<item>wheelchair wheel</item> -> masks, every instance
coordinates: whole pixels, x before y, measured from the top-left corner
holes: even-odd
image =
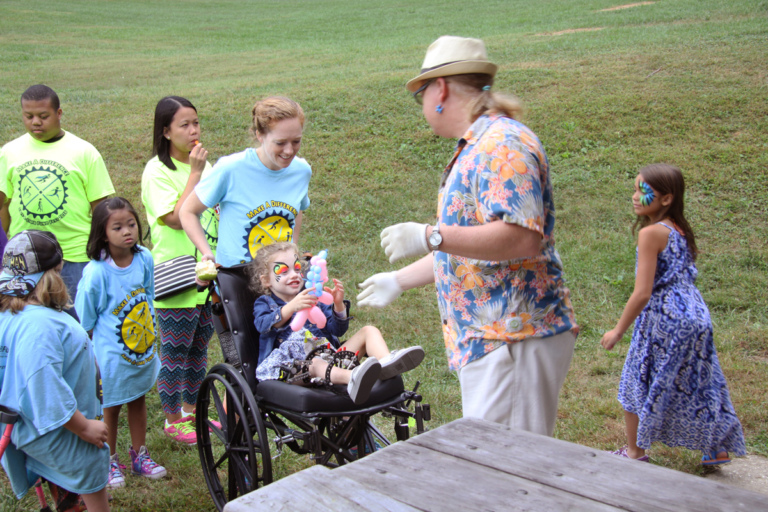
[[[199,454],[205,479],[215,506],[220,512],[226,503],[272,481],[272,471],[268,440],[261,414],[251,391],[242,375],[232,366],[225,364],[215,365],[202,382],[198,395],[196,425]]]

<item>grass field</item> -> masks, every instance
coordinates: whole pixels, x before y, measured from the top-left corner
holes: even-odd
[[[305,250],[330,249],[329,269],[351,289],[371,273],[392,269],[378,245],[379,230],[398,221],[432,222],[440,172],[450,156],[454,141],[434,137],[403,85],[418,72],[428,43],[445,34],[479,37],[486,41],[491,60],[501,65],[494,89],[515,93],[526,106],[525,121],[543,141],[551,161],[557,211],[556,237],[582,332],[562,396],[556,437],[605,450],[623,445],[623,413],[615,396],[629,337],[613,352],[603,352],[598,343],[601,333],[612,328],[633,288],[634,250],[630,196],[636,171],[647,163],[663,161],[679,164],[687,177],[687,213],[701,248],[698,284],[712,312],[718,351],[751,452],[768,456],[768,222],[768,0],[662,0],[620,9],[621,0],[543,0],[534,4],[517,0],[341,1],[50,1],[46,2],[7,0],[0,3],[0,145],[23,133],[18,96],[29,84],[45,83],[60,93],[64,128],[93,143],[102,152],[118,192],[140,207],[140,176],[151,150],[152,113],[157,100],[170,93],[188,97],[197,107],[211,161],[252,144],[248,132],[251,104],[270,93],[290,96],[303,104],[308,120],[301,154],[314,166],[309,208],[302,231]],[[432,428],[461,416],[458,382],[447,369],[434,292],[426,289],[410,291],[384,311],[356,309],[353,328],[375,323],[395,347],[418,343],[427,348],[427,360],[405,380],[422,382],[421,391],[433,408]],[[149,395],[149,451],[169,469],[170,478],[159,482],[128,481],[128,487],[114,492],[113,510],[212,510],[195,450],[169,444],[160,431],[162,414],[155,391]],[[698,474],[698,453],[658,445],[650,451],[654,463]],[[285,454],[276,461],[278,478],[309,464],[305,459]],[[34,498],[16,504],[5,484],[0,510],[34,510]],[[125,456],[129,436],[125,425],[119,435],[119,451]],[[211,346],[211,363],[221,359],[216,343]]]

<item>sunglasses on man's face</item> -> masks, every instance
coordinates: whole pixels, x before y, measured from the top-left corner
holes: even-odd
[[[418,105],[423,105],[423,94],[426,89],[434,80],[428,80],[412,94],[415,100]]]

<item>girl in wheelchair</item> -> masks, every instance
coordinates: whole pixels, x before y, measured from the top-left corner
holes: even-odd
[[[349,327],[343,284],[337,279],[333,280],[333,288],[325,288],[333,297],[333,305],[321,304],[305,287],[298,247],[291,242],[277,242],[259,249],[254,259],[249,266],[250,284],[255,292],[262,294],[254,303],[254,324],[260,335],[259,362],[256,372],[257,380],[271,380],[281,378],[281,374],[296,361],[304,361],[312,351],[329,343],[335,350],[341,347],[339,339]],[[348,393],[355,404],[365,403],[377,379],[385,380],[416,368],[424,358],[424,352],[420,345],[390,352],[380,331],[374,326],[364,326],[343,344],[344,351],[369,356],[363,363],[351,370],[333,365],[328,373],[329,363],[321,357],[313,357],[306,362],[307,380],[316,382],[330,380],[331,384],[346,384]],[[316,305],[321,309],[327,320],[325,327],[321,328],[308,321],[297,332],[291,329],[290,322],[296,312]]]

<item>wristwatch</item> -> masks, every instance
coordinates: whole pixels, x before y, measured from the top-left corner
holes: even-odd
[[[438,250],[439,247],[443,240],[443,239],[439,232],[439,223],[432,227],[432,231],[428,238],[428,242],[431,250],[434,251]]]

